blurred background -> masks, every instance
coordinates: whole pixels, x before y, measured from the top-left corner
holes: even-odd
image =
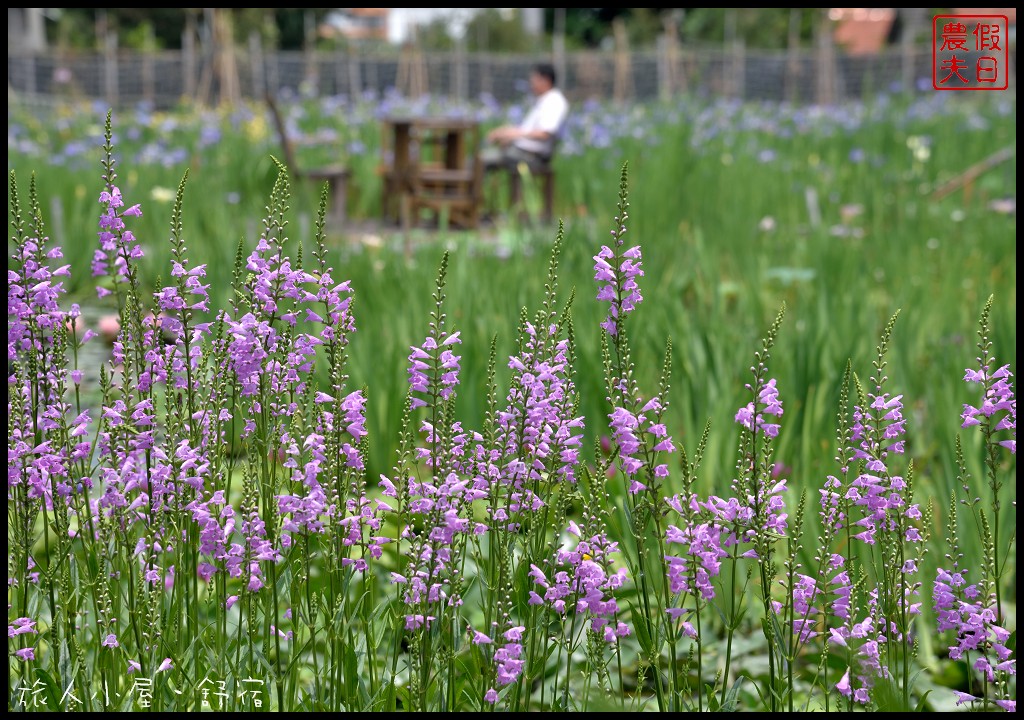
[[[937,8],[320,8],[183,9],[10,8],[9,17],[9,92],[99,98],[112,105],[144,100],[158,108],[174,106],[184,97],[203,102],[234,101],[288,88],[329,95],[397,90],[410,96],[427,92],[466,99],[485,93],[504,103],[520,97],[527,72],[539,52],[550,56],[566,93],[575,98],[662,99],[680,92],[741,99],[829,102],[862,97],[866,91],[930,89],[931,57],[931,16],[942,13],[997,13],[1009,16],[1011,67],[1015,67],[1015,8],[989,9]]]

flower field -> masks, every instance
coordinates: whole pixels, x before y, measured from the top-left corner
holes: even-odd
[[[824,108],[681,99],[665,105],[618,107],[592,102],[575,106],[556,164],[558,229],[509,221],[483,232],[416,235],[409,255],[398,232],[352,232],[326,225],[319,188],[290,185],[271,124],[260,106],[161,113],[84,106],[9,113],[9,710],[314,710],[1016,710],[1015,167],[998,165],[947,196],[934,191],[1015,140],[1015,97],[957,99],[938,93]],[[365,220],[379,214],[379,117],[395,111],[470,115],[489,125],[516,118],[522,108],[371,97],[283,99],[290,134],[301,140],[300,162],[347,163],[353,170],[349,215]],[[118,314],[121,329],[110,347],[96,333],[100,314]]]

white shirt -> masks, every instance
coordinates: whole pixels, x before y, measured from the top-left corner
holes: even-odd
[[[519,126],[520,130],[529,131],[542,130],[553,136],[546,140],[542,140],[531,138],[522,138],[515,140],[513,144],[520,149],[545,156],[550,156],[554,148],[554,137],[559,133],[568,114],[568,101],[558,88],[553,88],[538,97],[534,105]]]

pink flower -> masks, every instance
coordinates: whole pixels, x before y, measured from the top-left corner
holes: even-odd
[[[850,697],[851,692],[850,675],[850,669],[848,668],[840,681],[836,684],[836,688],[840,693],[846,697]]]

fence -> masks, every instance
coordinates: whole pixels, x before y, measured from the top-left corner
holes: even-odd
[[[487,93],[500,102],[520,100],[526,91],[526,77],[537,55],[404,52],[399,54],[287,51],[264,52],[257,41],[231,52],[228,64],[221,53],[204,53],[191,46],[182,51],[146,52],[120,50],[110,41],[102,52],[30,54],[9,52],[8,73],[9,93],[43,100],[62,97],[100,99],[115,107],[146,101],[158,108],[168,108],[189,97],[207,104],[241,98],[262,98],[266,89],[276,93],[286,88],[316,94],[345,95],[395,88],[409,96],[425,93],[471,99]],[[608,52],[569,52],[556,61],[561,88],[574,100],[593,99],[648,100],[683,92],[751,100],[828,103],[853,98],[878,90],[931,90],[931,46],[896,49],[869,56],[848,56],[827,45],[809,49],[773,51],[749,50],[738,44],[732,47],[684,48],[662,46],[658,51]],[[1015,66],[1015,49],[1011,54],[1011,91],[1015,86],[1012,70]]]

